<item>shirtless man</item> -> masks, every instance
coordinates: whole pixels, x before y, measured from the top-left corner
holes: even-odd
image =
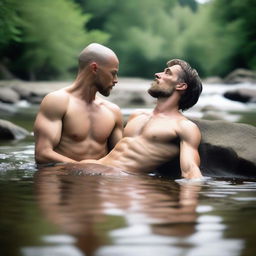
[[[68,87],[50,93],[43,99],[34,125],[35,145],[35,159],[37,163],[77,162],[86,159],[100,159],[108,153],[122,137],[123,130],[122,123],[122,116],[119,107],[107,101],[96,96],[97,92],[105,96],[109,95],[112,88],[118,82],[117,75],[119,66],[119,62],[115,53],[108,48],[99,44],[93,43],[88,46],[80,53],[78,74],[74,82]]]
[[[176,59],[168,62],[163,72],[155,73],[155,79],[151,87],[148,91],[151,96],[157,98],[157,103],[152,113],[137,113],[130,117],[124,131],[124,138],[119,141],[115,147],[109,154],[97,161],[89,160],[80,163],[92,163],[79,168],[90,171],[91,167],[93,172],[102,172],[102,174],[113,174],[117,173],[122,174],[122,170],[126,173],[149,173],[155,170],[161,165],[170,161],[179,154],[181,172],[181,176],[185,178],[201,178],[202,174],[199,168],[200,158],[198,151],[198,147],[201,139],[201,134],[199,129],[193,122],[189,120],[180,112],[191,107],[197,102],[202,90],[202,85],[200,79],[196,70],[192,69],[189,64],[181,60]]]

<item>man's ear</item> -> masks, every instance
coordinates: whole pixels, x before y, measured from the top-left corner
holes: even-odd
[[[176,90],[180,90],[181,91],[186,90],[188,86],[187,85],[186,83],[178,83],[176,86]]]
[[[98,69],[98,66],[96,62],[92,62],[91,64],[90,62],[90,68],[93,73],[96,73]]]

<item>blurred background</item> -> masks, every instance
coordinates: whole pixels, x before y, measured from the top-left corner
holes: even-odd
[[[143,0],[131,0],[127,1],[119,0],[21,0],[0,0],[0,79],[45,80],[54,80],[73,79],[77,69],[77,55],[88,43],[97,42],[108,46],[116,52],[120,60],[120,76],[151,78],[153,74],[163,68],[167,60],[174,58],[185,59],[198,70],[201,77],[217,76],[224,77],[236,68],[256,69],[256,0],[250,0]]]
[[[8,256],[55,255],[156,255],[213,255],[248,256],[255,255],[256,207],[255,182],[209,180],[201,185],[168,181],[135,176],[114,179],[101,176],[79,177],[44,175],[33,177],[37,170],[34,161],[33,123],[42,98],[49,92],[69,85],[77,73],[77,58],[81,50],[91,42],[102,43],[115,51],[120,61],[119,82],[108,99],[120,106],[125,119],[138,107],[150,111],[155,105],[154,100],[146,92],[155,73],[163,69],[167,61],[173,58],[184,59],[197,69],[203,80],[203,92],[197,104],[184,113],[189,117],[210,120],[222,120],[250,124],[256,127],[256,0],[94,0],[0,0],[0,196],[1,200],[0,223],[0,246],[2,255]],[[241,137],[252,136],[252,144],[243,146],[254,149],[255,139],[251,134],[241,131]],[[225,141],[236,137],[227,128]],[[19,126],[11,126],[6,120]]]

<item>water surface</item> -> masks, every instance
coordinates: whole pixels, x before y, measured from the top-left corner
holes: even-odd
[[[0,196],[1,200],[0,221],[0,244],[1,255],[8,256],[78,256],[83,255],[108,256],[149,256],[154,255],[171,256],[256,256],[256,182],[252,180],[224,179],[209,179],[202,182],[189,182],[150,176],[83,176],[61,175],[48,169],[44,172],[38,172],[34,162],[34,148],[33,137],[31,136],[23,140],[8,142],[0,142]],[[238,117],[237,121],[242,121],[256,125],[255,118],[255,105],[246,106],[225,101],[227,105],[220,112],[230,119]],[[38,106],[27,106],[11,113],[2,113],[1,117],[12,121],[32,131],[32,125]],[[214,93],[221,88],[209,88],[208,92],[203,96],[199,106],[206,102],[216,104],[216,99],[225,102]],[[198,112],[196,108],[187,114],[202,116],[202,112]],[[132,109],[122,109],[130,113]]]
[[[162,178],[147,176],[83,176],[61,175],[50,171],[37,172],[33,162],[33,143],[28,139],[11,144],[1,144],[0,186],[1,206],[0,226],[1,242],[1,255],[23,255],[27,256],[48,255],[67,255],[71,256],[86,255],[130,255],[170,255],[185,256],[226,255],[230,256],[241,255],[255,255],[256,249],[255,239],[256,231],[256,181],[210,179],[200,183],[193,183],[182,180],[175,181]]]

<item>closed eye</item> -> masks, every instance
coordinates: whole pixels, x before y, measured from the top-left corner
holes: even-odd
[[[164,73],[166,74],[170,74],[171,76],[172,72],[170,69],[170,68],[165,68]]]
[[[111,73],[113,77],[117,76],[118,72],[116,71],[115,71],[111,72]]]

